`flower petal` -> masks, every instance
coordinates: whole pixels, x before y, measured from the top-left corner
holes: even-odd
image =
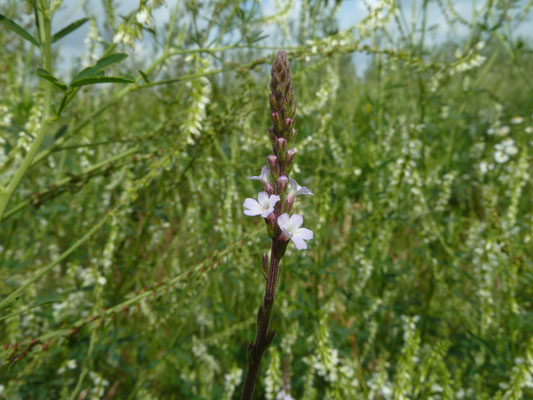
[[[249,210],[244,210],[244,214],[251,216],[258,215],[262,213],[263,209],[256,200],[251,198],[247,198],[243,204],[244,207],[248,209]]]
[[[280,196],[278,195],[271,195],[269,199],[271,207],[274,207],[279,200],[280,200]]]
[[[290,218],[290,225],[296,228],[299,228],[303,223],[303,218],[301,215],[297,214],[293,214]],[[296,231],[296,229],[293,230]]]
[[[310,230],[306,228],[299,228],[297,232],[293,235],[296,237],[299,237],[305,240],[308,240],[313,239],[313,231]]]
[[[252,177],[247,177],[247,179],[254,180],[258,180],[262,181],[263,179],[259,176],[250,176]]]
[[[259,192],[258,197],[258,203],[261,204],[266,200],[268,200],[268,195],[267,193],[263,191],[264,192]]]
[[[287,226],[289,222],[290,218],[288,214],[286,213],[284,213],[280,215],[277,220],[278,224],[278,225],[281,229],[285,229]]]
[[[313,195],[313,193],[306,187],[300,187],[296,192],[295,194],[298,195]]]
[[[267,218],[274,210],[274,207],[272,207],[268,209],[263,211],[261,214],[261,215],[263,218]]]
[[[295,246],[298,250],[307,249],[307,245],[305,241],[301,238],[295,236],[294,235],[291,239],[295,245]]]
[[[268,182],[268,179],[270,175],[270,169],[266,164],[264,167],[263,165],[260,176],[263,181]]]
[[[244,210],[244,214],[248,216],[253,216],[260,215],[262,212],[262,210],[258,211],[259,210]]]

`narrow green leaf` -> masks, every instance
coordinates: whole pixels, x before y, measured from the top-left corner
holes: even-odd
[[[93,66],[86,68],[76,75],[73,80],[74,81],[80,80],[80,79],[102,75],[102,71],[106,68],[113,64],[117,63],[123,60],[129,56],[124,53],[116,53],[101,59]]]
[[[102,76],[96,76],[88,77],[76,80],[71,83],[71,87],[76,87],[94,84],[109,83],[134,83],[135,79],[131,76],[127,75],[122,77]]]
[[[54,294],[50,295],[42,296],[34,300],[30,307],[32,307],[30,308],[42,306],[46,304],[60,302],[64,301],[63,300],[63,299],[60,295]]]
[[[148,78],[145,73],[141,70],[138,70],[138,71],[141,75],[143,79],[144,79],[146,83],[150,83],[150,82]]]
[[[38,40],[27,31],[19,25],[10,19],[5,16],[1,14],[0,15],[0,23],[4,24],[7,28],[13,31],[19,35],[26,40],[38,47],[40,47]]]
[[[36,75],[52,83],[57,87],[63,91],[67,91],[67,86],[61,82],[54,76],[47,71],[39,67],[36,71]]]
[[[91,19],[89,18],[82,18],[70,24],[64,28],[52,35],[52,43],[62,38],[70,33],[80,27],[88,21]]]

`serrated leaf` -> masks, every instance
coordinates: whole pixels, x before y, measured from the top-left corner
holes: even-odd
[[[103,70],[108,67],[123,60],[129,56],[124,53],[116,53],[101,59],[93,66],[86,68],[79,73],[74,77],[73,81],[77,81],[85,78],[103,75]]]
[[[36,75],[52,83],[57,87],[63,91],[67,91],[67,86],[61,82],[54,76],[44,69],[40,68],[39,67],[36,71]]]
[[[29,42],[38,47],[40,47],[38,40],[23,28],[19,25],[13,21],[2,14],[0,14],[0,23],[4,24],[6,27],[16,33]]]
[[[71,83],[71,87],[76,87],[94,84],[109,83],[134,83],[135,81],[132,76],[127,75],[123,77],[101,76],[96,76],[88,77],[76,80]]]
[[[42,296],[34,300],[30,307],[32,308],[42,306],[46,304],[59,302],[63,301],[63,299],[60,295],[54,294],[50,295]]]
[[[62,38],[70,33],[80,27],[88,21],[91,19],[89,18],[82,18],[70,24],[64,28],[52,35],[52,43]]]

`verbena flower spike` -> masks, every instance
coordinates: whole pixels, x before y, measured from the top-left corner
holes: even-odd
[[[260,215],[265,219],[272,242],[270,255],[262,254],[263,273],[266,279],[265,295],[257,316],[257,331],[255,340],[248,346],[248,368],[241,399],[248,400],[252,398],[262,356],[273,340],[275,332],[269,328],[270,320],[279,277],[281,259],[285,253],[288,244],[291,240],[299,250],[307,248],[306,240],[313,239],[313,231],[301,227],[304,218],[298,214],[288,216],[297,195],[313,195],[309,189],[301,186],[289,176],[296,152],[291,147],[297,134],[295,128],[295,115],[294,92],[291,86],[291,73],[287,55],[284,51],[278,51],[272,66],[270,89],[270,114],[273,125],[268,131],[273,151],[267,158],[267,164],[263,167],[259,176],[253,176],[248,179],[262,181],[265,191],[258,193],[258,200],[247,198],[244,203],[244,214],[251,216]]]

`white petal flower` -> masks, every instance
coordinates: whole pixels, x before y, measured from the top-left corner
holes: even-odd
[[[274,207],[280,199],[279,195],[274,195],[268,196],[267,192],[259,192],[257,200],[251,198],[247,198],[243,204],[246,209],[244,210],[244,214],[249,216],[253,216],[260,215],[264,218],[268,217],[274,210]]]
[[[306,249],[307,247],[305,240],[309,240],[313,238],[313,233],[311,230],[304,228],[300,228],[303,222],[303,218],[300,214],[295,214],[289,217],[289,216],[286,212],[278,217],[277,221],[279,226],[285,234],[287,234],[299,250]]]
[[[313,193],[306,187],[302,187],[294,180],[295,179],[289,178],[289,189],[287,194],[288,196],[307,195],[313,195]]]
[[[489,167],[489,166],[488,162],[484,161],[481,161],[478,166],[482,174],[484,174],[488,171]]]
[[[507,155],[512,156],[517,154],[518,153],[518,149],[515,144],[514,140],[511,138],[507,138],[501,142],[499,150],[503,150]]]
[[[505,126],[500,127],[495,133],[499,136],[505,136],[509,134],[511,130],[510,127],[505,125]]]
[[[521,117],[516,115],[512,117],[510,122],[513,124],[518,125],[516,124],[520,124],[525,120]]]
[[[494,158],[496,162],[500,163],[504,163],[508,161],[509,159],[509,157],[506,153],[501,150],[496,150],[494,154]]]
[[[271,172],[269,167],[265,165],[263,167],[259,176],[254,176],[248,177],[248,179],[261,181],[265,184],[270,184],[270,182]]]
[[[139,24],[144,25],[149,25],[151,21],[151,18],[149,13],[147,9],[145,7],[136,14],[136,19]]]
[[[507,155],[512,156],[516,155],[518,152],[518,148],[516,146],[512,145],[505,148],[505,153],[506,151]]]

